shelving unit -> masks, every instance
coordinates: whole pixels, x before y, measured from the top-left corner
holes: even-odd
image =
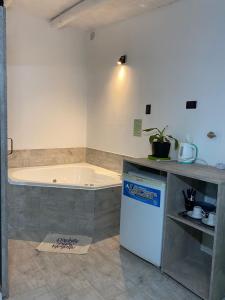
[[[211,275],[212,257],[201,250],[202,234],[204,233],[193,227],[169,218],[166,218],[166,231],[164,244],[163,267],[163,271],[204,299],[209,299],[209,294]]]
[[[181,191],[192,188],[197,189],[198,200],[202,200],[206,197],[209,197],[217,202],[218,188],[218,184],[207,182],[194,178],[168,173],[167,188],[167,198],[165,216],[164,246],[163,259],[163,271],[187,287],[202,298],[205,299],[209,299],[211,278],[212,274],[212,257],[204,252],[201,247],[204,234],[209,235],[212,240],[212,245],[214,242],[215,230],[201,223],[201,221],[197,221],[180,216],[180,212],[185,211],[184,199]],[[169,250],[173,248],[173,253]]]
[[[198,220],[191,220],[183,217],[179,215],[172,215],[168,214],[167,217],[175,221],[185,224],[198,230],[202,232],[211,236],[214,236],[215,232],[214,228],[212,228],[206,225],[202,224],[202,222]]]
[[[167,190],[164,227],[164,237],[162,259],[162,271],[166,273],[180,283],[202,298],[208,300],[222,300],[225,296],[225,197],[225,172],[211,167],[207,167],[199,165],[183,165],[173,162],[152,162],[146,159],[133,159],[131,160],[125,160],[123,168],[124,172],[131,171],[144,170],[154,174],[160,174],[167,177]],[[179,214],[185,210],[184,201],[182,191],[191,188],[197,190],[198,200],[204,200],[207,198],[214,199],[217,208],[216,212],[217,216],[217,220],[215,229],[201,223],[201,221],[184,217]],[[206,251],[202,245],[205,237],[209,240],[212,247],[210,251]],[[208,254],[211,251],[212,255]]]

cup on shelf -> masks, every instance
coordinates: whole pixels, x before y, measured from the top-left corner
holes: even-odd
[[[216,220],[216,213],[214,212],[210,212],[207,219],[207,224],[211,226],[215,226]]]
[[[192,217],[197,219],[199,218],[203,218],[201,217],[205,216],[205,212],[203,211],[202,207],[198,206],[194,206],[192,213]]]

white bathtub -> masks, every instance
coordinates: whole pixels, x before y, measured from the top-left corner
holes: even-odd
[[[73,164],[60,165],[37,167],[17,168],[13,168],[9,169],[9,182],[12,183],[21,185],[44,186],[52,187],[50,186],[58,187],[78,189],[99,189],[113,187],[121,185],[121,177],[119,173],[113,172],[106,169],[102,168],[86,163],[79,163]]]

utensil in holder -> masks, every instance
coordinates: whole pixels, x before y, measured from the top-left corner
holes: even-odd
[[[192,189],[188,189],[186,193],[183,189],[183,193],[185,204],[185,209],[188,211],[192,211],[194,207],[196,204],[196,191]]]

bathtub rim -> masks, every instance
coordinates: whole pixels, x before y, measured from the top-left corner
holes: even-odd
[[[117,187],[121,187],[122,185],[122,178],[121,173],[109,170],[89,163],[84,162],[82,163],[66,164],[38,166],[29,167],[13,168],[8,168],[8,183],[11,185],[27,186],[42,187],[65,189],[92,190],[99,190],[112,188]],[[44,182],[14,179],[10,177],[10,173],[14,170],[25,169],[42,168],[46,168],[53,167],[53,168],[70,166],[71,167],[76,165],[79,166],[89,167],[87,166],[95,167],[100,169],[105,170],[110,173],[120,176],[120,181],[119,183],[97,186],[92,186],[78,185],[70,184],[50,183],[46,183]]]

